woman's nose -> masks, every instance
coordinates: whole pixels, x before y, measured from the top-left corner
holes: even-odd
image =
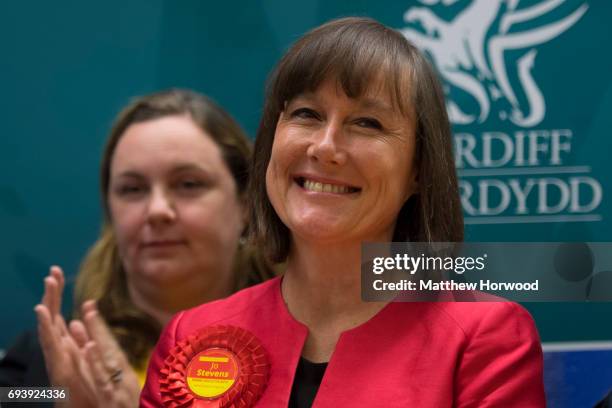
[[[161,188],[154,188],[152,190],[149,203],[147,216],[148,222],[154,225],[168,224],[172,222],[176,219],[176,210],[173,202],[168,192]]]
[[[346,152],[343,146],[343,131],[342,124],[330,121],[320,128],[316,130],[313,136],[312,141],[307,151],[308,156],[312,159],[322,164],[342,165],[346,163]]]

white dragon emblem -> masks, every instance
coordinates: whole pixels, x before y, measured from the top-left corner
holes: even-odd
[[[545,103],[543,95],[533,78],[532,70],[537,52],[534,46],[544,43],[556,37],[576,23],[588,9],[588,5],[583,4],[567,16],[551,23],[533,28],[533,24],[527,24],[528,28],[518,31],[515,26],[536,19],[561,5],[566,0],[546,0],[526,8],[518,8],[520,0],[474,0],[451,21],[443,20],[426,7],[412,7],[405,12],[404,19],[408,26],[400,30],[404,36],[430,55],[445,83],[446,94],[453,87],[470,94],[479,107],[468,113],[449,97],[447,108],[451,122],[458,124],[482,123],[489,117],[493,103],[504,101],[506,107],[499,110],[500,120],[510,119],[514,124],[524,127],[531,127],[541,122],[545,114]],[[509,74],[518,78],[524,95],[522,104],[510,83]],[[450,6],[459,0],[418,0],[426,6],[434,6],[441,3],[445,6]],[[516,69],[507,63],[510,58],[507,51],[522,50],[516,62]]]

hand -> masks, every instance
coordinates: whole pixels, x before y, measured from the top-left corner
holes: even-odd
[[[76,320],[70,323],[70,330],[74,338],[84,351],[88,364],[89,373],[95,385],[94,393],[97,406],[112,407],[137,407],[141,390],[137,375],[130,365],[126,356],[98,312],[95,302],[90,300],[83,303],[82,308],[83,322]]]
[[[61,314],[62,293],[64,288],[64,276],[60,267],[52,266],[49,275],[44,280],[45,291],[41,303],[34,308],[38,321],[38,334],[45,361],[46,366],[51,385],[68,388],[70,393],[70,403],[57,404],[58,406],[95,407],[94,401],[87,392],[93,382],[91,377],[87,378],[87,363],[84,351],[79,346],[69,332],[64,319]]]
[[[56,405],[64,407],[134,407],[138,405],[140,388],[136,374],[130,366],[126,357],[99,314],[93,301],[85,302],[82,307],[83,320],[73,320],[68,329],[60,311],[62,293],[64,285],[64,277],[60,267],[52,267],[49,275],[45,280],[45,292],[41,304],[35,307],[39,323],[39,336],[50,380],[52,385],[67,387],[70,391],[70,402]]]

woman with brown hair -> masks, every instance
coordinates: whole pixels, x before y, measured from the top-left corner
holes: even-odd
[[[285,276],[242,291],[229,298],[179,313],[166,327],[152,357],[140,406],[289,407],[544,407],[541,348],[533,321],[526,311],[514,303],[436,303],[364,302],[361,298],[361,243],[366,242],[412,241],[417,242],[455,242],[463,240],[463,221],[451,148],[451,135],[440,85],[424,56],[398,33],[371,19],[349,18],[328,22],[304,35],[286,52],[271,77],[256,143],[249,194],[254,239],[264,244],[270,260],[287,262]]]
[[[67,326],[60,312],[64,278],[60,267],[53,267],[45,281],[45,292],[41,304],[35,308],[39,323],[39,336],[51,385],[69,387],[72,406],[136,406],[149,356],[163,326],[174,313],[201,303],[224,297],[240,289],[265,280],[272,275],[241,237],[246,229],[245,193],[252,150],[247,138],[233,119],[211,100],[194,92],[183,90],[170,90],[138,98],[120,113],[112,129],[104,151],[101,168],[101,194],[105,217],[100,237],[86,256],[76,281],[75,300],[77,319]]]

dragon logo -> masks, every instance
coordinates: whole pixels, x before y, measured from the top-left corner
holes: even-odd
[[[447,109],[451,122],[457,124],[483,123],[490,115],[493,109],[497,110],[500,119],[509,121],[521,127],[532,127],[541,122],[545,114],[545,100],[532,75],[537,51],[534,47],[555,38],[575,24],[588,9],[588,5],[583,4],[568,15],[551,23],[534,27],[535,20],[559,7],[566,0],[545,0],[529,7],[518,8],[520,0],[473,0],[451,21],[443,20],[426,6],[450,6],[460,0],[418,0],[424,6],[411,7],[403,14],[407,26],[399,31],[422,50],[429,54],[443,79],[448,98]],[[465,92],[474,99],[474,104],[460,107],[455,100],[450,99],[451,88]],[[512,89],[510,77],[520,84],[520,89]],[[521,31],[518,27],[527,27]]]

